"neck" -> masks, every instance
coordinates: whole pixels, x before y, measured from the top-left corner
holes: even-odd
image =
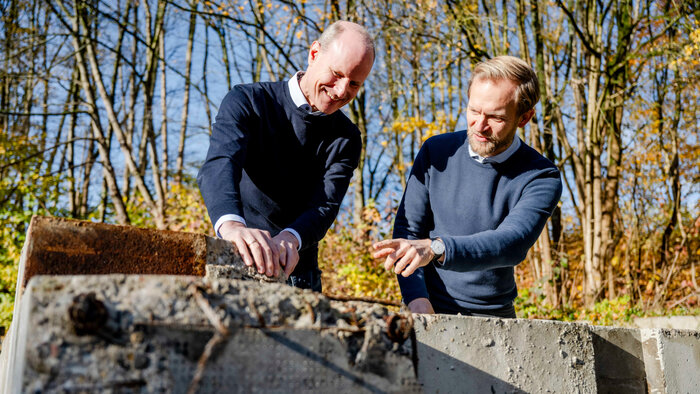
[[[312,111],[318,111],[318,109],[311,103],[309,99],[308,90],[306,86],[306,82],[307,80],[305,77],[306,72],[305,71],[301,71],[298,75],[298,81],[300,89],[306,101],[311,107]]]

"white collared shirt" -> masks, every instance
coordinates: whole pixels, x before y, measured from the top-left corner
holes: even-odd
[[[294,104],[298,107],[302,107],[303,105],[307,105],[312,106],[308,102],[301,89],[299,83],[300,79],[304,72],[300,71],[292,76],[288,81],[288,85],[290,93],[292,99]],[[311,114],[318,115],[325,115],[322,111],[310,111]]]
[[[513,140],[509,147],[504,151],[496,155],[488,157],[483,157],[474,151],[469,143],[468,144],[469,156],[480,163],[490,163],[488,162],[500,163],[504,162],[518,150],[521,144],[520,138],[516,135]]]

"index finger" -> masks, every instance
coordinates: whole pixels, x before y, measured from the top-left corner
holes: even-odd
[[[400,239],[387,239],[389,240],[385,240],[374,243],[373,246],[374,249],[389,248],[395,248],[399,245]]]

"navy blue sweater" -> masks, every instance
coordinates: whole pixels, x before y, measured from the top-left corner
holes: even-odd
[[[559,173],[555,165],[523,142],[517,151],[503,163],[480,163],[469,156],[466,130],[436,136],[426,140],[416,158],[395,221],[393,238],[423,239],[438,236],[444,241],[446,248],[444,265],[440,266],[431,263],[407,278],[398,276],[405,304],[419,297],[429,298],[435,309],[455,313],[463,309],[485,311],[501,308],[511,304],[517,294],[513,268],[525,258],[528,250],[535,242],[560,198],[562,187]]]
[[[213,224],[224,214],[235,214],[245,218],[248,227],[268,230],[274,236],[287,226],[297,231],[303,241],[296,273],[317,268],[317,244],[334,221],[354,170],[357,166],[361,150],[361,140],[358,128],[340,111],[328,115],[311,113],[295,106],[286,81],[237,85],[224,98],[214,124],[207,157],[198,175],[198,183]]]

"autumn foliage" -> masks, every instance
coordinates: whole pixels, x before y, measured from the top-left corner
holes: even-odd
[[[644,314],[698,314],[700,262],[700,120],[700,12],[688,2],[646,0],[598,2],[526,0],[442,1],[240,1],[158,0],[109,2],[52,0],[43,2],[0,1],[0,267],[0,328],[10,323],[19,256],[30,216],[38,214],[209,234],[213,232],[194,178],[204,155],[219,103],[234,84],[265,80],[283,80],[306,67],[308,46],[331,20],[348,19],[364,24],[375,39],[377,55],[372,73],[357,97],[343,110],[360,129],[364,145],[361,160],[337,220],[320,245],[320,261],[326,293],[400,301],[396,279],[369,256],[369,244],[391,235],[391,224],[416,152],[428,137],[465,128],[466,87],[472,67],[481,60],[506,53],[528,60],[539,77],[542,96],[535,119],[518,136],[559,166],[564,184],[563,200],[525,261],[515,268],[520,294],[515,307],[521,317],[620,323]]]

